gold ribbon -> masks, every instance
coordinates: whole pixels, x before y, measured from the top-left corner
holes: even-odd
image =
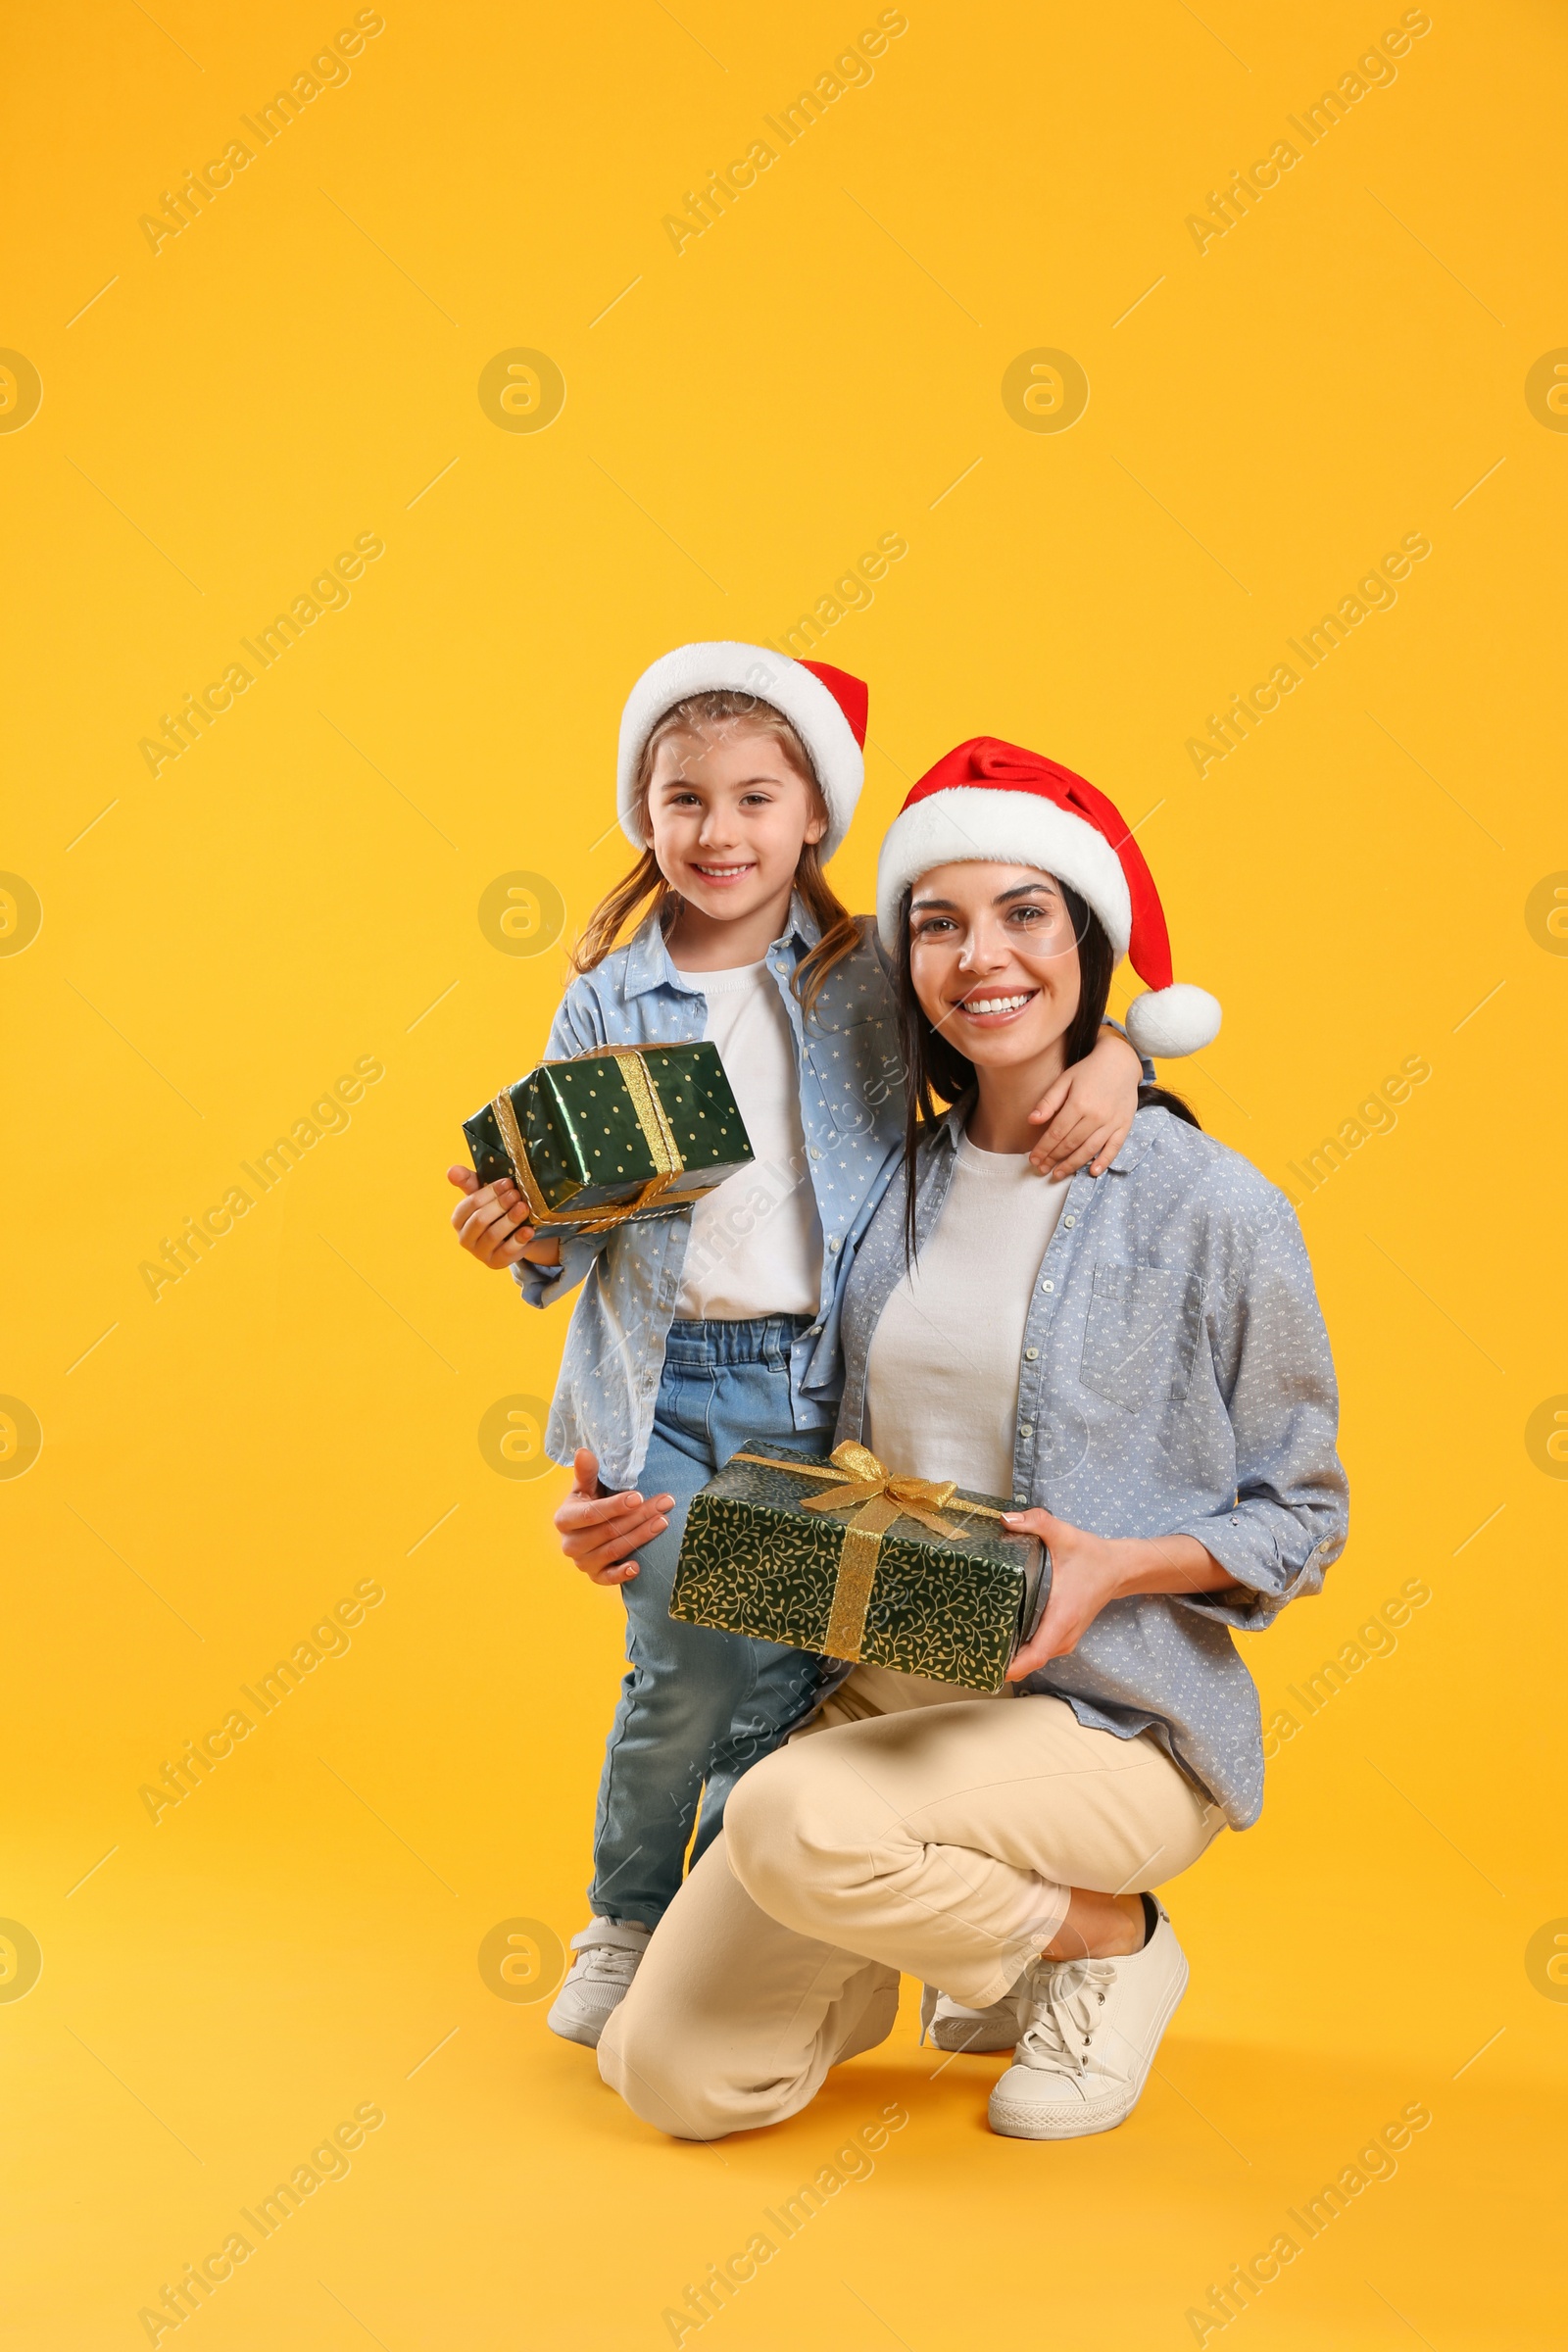
[[[855,1441],[845,1441],[831,1454],[832,1469],[744,1452],[730,1458],[808,1477],[847,1479],[823,1494],[803,1498],[802,1509],[820,1512],[848,1510],[855,1514],[844,1530],[824,1648],[827,1655],[858,1662],[883,1536],[900,1517],[908,1517],[943,1539],[956,1537],[962,1531],[938,1514],[947,1507],[1001,1520],[1004,1514],[991,1506],[956,1498],[955,1481],[938,1482],[893,1475],[871,1450]]]
[[[852,1482],[804,1500],[805,1510],[827,1511],[862,1505],[852,1524],[884,1530],[903,1514],[911,1517],[945,1539],[957,1535],[958,1529],[937,1515],[938,1508],[950,1502],[956,1491],[956,1481],[937,1482],[894,1475],[867,1447],[849,1440],[835,1448],[830,1459]]]
[[[547,1221],[550,1212],[536,1184],[522,1140],[510,1091],[504,1089],[494,1100],[492,1105],[508,1161],[514,1180],[523,1194],[530,1212],[530,1219],[535,1225]]]
[[[576,1210],[566,1207],[552,1209],[546,1201],[534,1177],[509,1090],[503,1090],[492,1102],[509,1164],[527,1204],[532,1225],[566,1225],[585,1235],[608,1231],[644,1211],[662,1196],[675,1178],[685,1172],[685,1160],[640,1050],[606,1048],[564,1059],[612,1058],[618,1068],[657,1173],[645,1180],[632,1201]]]

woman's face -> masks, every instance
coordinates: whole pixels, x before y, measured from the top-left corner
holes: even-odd
[[[1036,868],[966,860],[934,868],[917,878],[910,898],[910,966],[913,989],[926,1017],[958,1052],[979,1067],[1000,1068],[1040,1057],[1062,1039],[1079,1007],[1081,985],[1078,947],[1071,916],[1056,881]]]

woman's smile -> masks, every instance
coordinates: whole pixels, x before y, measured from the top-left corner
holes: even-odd
[[[954,1009],[970,1022],[982,1022],[989,1027],[1001,1026],[1018,1017],[1039,995],[1038,988],[1003,994],[984,988],[975,990],[956,1004]]]
[[[721,887],[738,882],[757,870],[756,860],[741,862],[710,862],[690,860],[690,870],[710,885]]]

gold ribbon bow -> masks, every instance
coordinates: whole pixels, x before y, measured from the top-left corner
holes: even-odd
[[[894,1476],[873,1452],[857,1442],[847,1441],[835,1448],[829,1458],[851,1481],[803,1499],[803,1509],[819,1512],[847,1510],[853,1512],[843,1538],[825,1644],[827,1654],[858,1661],[883,1535],[903,1515],[944,1538],[957,1535],[959,1529],[941,1517],[936,1507],[949,1503],[956,1484]]]
[[[527,1204],[533,1226],[568,1226],[585,1235],[604,1232],[644,1211],[661,1197],[677,1176],[685,1172],[685,1161],[640,1051],[609,1048],[566,1058],[612,1058],[619,1069],[656,1170],[629,1202],[575,1210],[550,1208],[536,1183],[509,1090],[503,1090],[491,1103],[513,1175]]]
[[[905,1515],[942,1538],[953,1538],[962,1531],[938,1513],[953,1501],[956,1484],[893,1475],[867,1447],[848,1440],[835,1447],[829,1459],[849,1482],[802,1499],[802,1509],[818,1512],[847,1510],[854,1513],[844,1531],[824,1649],[836,1658],[858,1661],[883,1534]],[[748,1452],[731,1457],[798,1475],[819,1478],[833,1475],[824,1469]],[[955,1508],[996,1519],[1002,1515],[988,1506],[960,1501]]]
[[[938,1507],[947,1505],[956,1491],[955,1481],[938,1482],[895,1475],[865,1446],[851,1440],[836,1446],[829,1459],[853,1482],[804,1499],[803,1509],[825,1512],[861,1505],[851,1525],[869,1533],[883,1533],[898,1517],[907,1515],[943,1538],[955,1537],[960,1530],[938,1516]]]

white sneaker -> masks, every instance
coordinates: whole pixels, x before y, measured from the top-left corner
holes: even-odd
[[[921,2038],[941,2050],[956,2053],[982,2053],[1013,2048],[1023,2029],[1030,1990],[1026,1974],[997,2002],[984,2009],[968,2008],[928,1984],[923,1989],[921,2012]]]
[[[548,2014],[547,2025],[556,2034],[590,2048],[597,2047],[607,2020],[625,1995],[648,1945],[651,1931],[640,1924],[596,1917],[570,1940],[576,1956]]]
[[[1190,1971],[1165,1910],[1156,1904],[1157,1924],[1141,1951],[1122,1958],[1070,1961],[1035,1960],[1026,1972],[1029,2006],[1013,2064],[999,2080],[989,2099],[991,2129],[1004,2135],[1047,2140],[1090,2134],[1118,2126],[1137,2105],[1165,2029],[1186,1989]]]

